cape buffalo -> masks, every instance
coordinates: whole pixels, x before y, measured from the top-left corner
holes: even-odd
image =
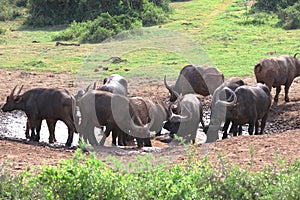
[[[183,94],[183,95],[191,93],[196,93],[205,96],[212,94],[217,87],[224,82],[224,76],[216,67],[210,66],[199,66],[187,65],[181,70],[178,78],[174,86],[169,86],[166,81],[166,77],[165,75],[164,82],[165,86],[169,91],[171,95],[169,100],[173,103],[176,99],[175,91],[179,94]]]
[[[116,135],[122,134],[124,132],[134,137],[142,138],[146,138],[150,137],[150,132],[149,127],[151,127],[151,122],[145,125],[141,122],[139,117],[134,113],[129,112],[134,109],[130,103],[128,98],[122,95],[117,94],[113,94],[109,92],[96,90],[92,90],[87,93],[80,99],[78,103],[81,114],[81,122],[78,128],[79,132],[83,134],[88,139],[90,143],[94,146],[98,145],[97,141],[94,134],[94,127],[106,126],[105,133],[99,145],[103,145],[106,139],[109,135],[111,131],[117,133]]]
[[[199,123],[204,127],[204,123],[202,119],[203,115],[203,110],[200,102],[198,97],[196,95],[192,94],[187,94],[183,95],[179,95],[177,98],[177,102],[174,103],[174,104],[170,104],[169,108],[170,116],[167,122],[165,123],[164,128],[165,128],[170,131],[170,135],[172,138],[175,134],[180,137],[186,142],[195,142],[195,140]],[[173,108],[172,107],[175,105],[175,108]],[[173,109],[176,111],[174,113]]]
[[[96,89],[98,90],[107,91],[115,94],[119,94],[122,95],[127,96],[128,91],[127,90],[127,82],[125,78],[118,74],[113,74],[113,75],[106,77],[103,81],[103,85],[100,87]]]
[[[20,110],[24,111],[28,118],[28,126],[31,130],[31,139],[39,142],[40,136],[41,123],[44,118],[47,122],[50,134],[49,141],[51,143],[55,139],[54,134],[55,125],[57,120],[61,120],[67,125],[68,129],[68,138],[65,146],[71,146],[73,139],[73,135],[76,130],[75,128],[73,115],[75,107],[75,99],[66,92],[55,89],[37,88],[26,91],[24,94],[20,95],[22,87],[16,95],[14,95],[15,90],[17,86],[11,91],[11,93],[7,98],[6,102],[1,109],[5,112],[16,110]]]
[[[227,98],[231,95],[227,92],[227,94],[225,89],[225,94],[221,92],[227,87],[234,91],[234,90],[240,86],[245,85],[244,81],[241,79],[237,77],[232,77],[228,79],[216,89],[214,93],[212,98],[211,109],[212,112],[211,115],[215,116],[215,114],[216,108],[213,107],[217,106],[215,104],[219,99],[216,98],[222,98],[222,100],[229,99]],[[225,123],[222,130],[223,131],[223,135],[222,139],[224,139],[228,137],[227,131],[231,122],[228,115],[227,117],[224,109],[224,112],[221,112],[221,110],[218,110],[219,115],[218,118],[224,118]],[[209,125],[204,128],[204,131],[207,135],[207,131],[209,127]],[[240,126],[239,129],[239,134],[243,133],[242,132],[242,126]],[[232,128],[231,127],[230,132],[232,132]]]
[[[238,125],[243,125],[247,123],[249,124],[248,132],[252,136],[255,125],[255,134],[258,134],[258,120],[261,120],[261,127],[260,134],[262,134],[264,129],[271,104],[271,95],[268,87],[260,83],[253,86],[244,85],[237,88],[233,91],[229,87],[225,87],[220,91],[218,93],[214,93],[216,96],[212,102],[212,110],[211,119],[207,135],[207,142],[215,142],[218,138],[218,131],[225,120],[230,120],[232,123],[232,130],[234,135],[236,135]]]
[[[293,57],[289,56],[284,56],[268,58],[261,59],[258,64],[255,65],[254,72],[258,83],[265,83],[268,87],[271,92],[272,87],[276,87],[276,94],[274,97],[274,101],[278,103],[278,97],[281,90],[281,85],[285,85],[285,101],[289,103],[289,97],[288,95],[289,89],[295,77],[300,76],[300,61],[296,58],[297,52]]]
[[[149,128],[151,132],[155,132],[156,134],[160,133],[163,127],[164,123],[168,118],[168,112],[164,103],[165,102],[155,103],[153,101],[144,99],[140,97],[131,97],[129,100],[131,105],[134,110],[132,112],[136,113],[136,116],[138,116],[144,125],[148,123],[152,120],[151,126]],[[138,147],[147,146],[152,146],[150,138],[136,138]]]
[[[97,90],[105,91],[126,96],[127,96],[127,82],[125,78],[117,74],[114,74],[107,77],[103,80],[103,84],[101,87],[97,88]],[[113,136],[112,144],[116,145],[116,138],[119,137],[118,142],[119,145],[123,146],[125,145],[125,141],[123,138],[124,133],[121,134],[120,132],[116,133],[114,130],[112,134]],[[79,101],[85,93],[87,93],[91,85],[90,85],[84,90],[80,90],[75,96],[76,100]],[[80,138],[83,138],[85,142],[87,142],[87,138],[86,138],[80,134]],[[95,90],[96,88],[96,82],[94,82],[93,90]],[[97,128],[99,128],[102,130],[103,130],[103,126],[101,126]],[[78,121],[77,124],[79,123]]]

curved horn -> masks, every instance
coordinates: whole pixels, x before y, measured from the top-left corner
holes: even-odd
[[[93,90],[96,90],[97,82],[96,80],[93,85]]]
[[[297,59],[296,56],[300,53],[296,52],[298,53],[295,53],[293,57]]]
[[[92,84],[88,85],[86,89],[85,88],[85,93],[88,92],[89,89],[91,85]]]
[[[237,97],[235,93],[230,88],[226,87],[224,89],[217,94],[217,99],[218,99],[216,103],[216,104],[220,103],[225,106],[232,106],[236,103],[237,99]],[[228,98],[224,101],[220,100],[220,94],[223,90],[225,94],[226,90],[227,91],[231,93],[230,97]],[[229,98],[230,100],[233,95],[233,100],[231,101],[227,101]]]
[[[192,117],[192,112],[188,109],[187,108],[184,104],[183,106],[185,109],[183,110],[187,111],[186,116],[178,115],[180,114],[174,114],[172,111],[172,114],[170,118],[170,121],[174,123],[179,123],[189,121]]]
[[[173,90],[167,83],[166,78],[166,74],[164,77],[164,83],[165,87],[170,91],[171,94],[173,91]]]
[[[134,136],[132,137],[143,138],[149,138],[150,136],[150,127],[153,125],[154,121],[154,116],[150,117],[150,122],[145,125],[137,125],[134,121],[132,117],[130,120],[130,124],[131,130],[129,130],[129,135]],[[136,118],[139,122],[140,120],[140,119],[137,115]]]
[[[16,85],[13,89],[10,95],[11,96],[13,96],[16,88],[17,88],[18,85]]]
[[[17,97],[19,95],[24,85],[23,84],[16,95]]]

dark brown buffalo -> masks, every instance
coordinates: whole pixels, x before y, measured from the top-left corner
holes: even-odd
[[[276,87],[276,94],[274,97],[274,101],[278,103],[278,97],[281,90],[281,85],[285,85],[285,101],[287,102],[289,101],[289,97],[288,95],[289,89],[295,77],[300,76],[300,61],[296,58],[297,52],[293,57],[291,56],[284,56],[268,58],[261,59],[258,64],[255,65],[254,72],[258,83],[263,83],[267,85],[270,91],[271,91],[272,87]]]
[[[234,91],[227,87],[221,88],[223,89],[214,94],[212,105],[212,110],[210,123],[207,135],[207,142],[215,142],[218,138],[218,131],[225,120],[230,120],[232,123],[232,131],[235,136],[237,133],[237,127],[248,123],[249,125],[248,131],[251,136],[255,126],[255,134],[258,134],[258,121],[261,120],[261,127],[260,134],[262,134],[264,130],[266,123],[267,118],[271,104],[271,95],[268,87],[260,83],[253,86],[244,85],[239,87]]]
[[[194,144],[199,124],[200,122],[204,128],[203,115],[203,110],[199,98],[194,94],[186,94],[182,96],[179,95],[174,105],[172,103],[169,107],[169,111],[170,115],[169,118],[163,127],[170,131],[170,136],[173,137],[175,133],[177,136],[182,138],[186,142],[193,142]]]
[[[132,108],[128,98],[122,95],[117,94],[113,94],[109,92],[96,90],[92,90],[87,93],[80,99],[78,103],[81,114],[81,122],[78,127],[79,132],[83,134],[89,141],[93,146],[97,146],[98,144],[94,134],[94,127],[106,126],[105,133],[99,145],[103,145],[106,139],[109,135],[111,131],[119,135],[124,132],[134,137],[141,138],[150,138],[150,132],[149,127],[151,127],[151,123],[144,125],[143,124],[140,119],[135,113],[129,112],[135,108]]]
[[[227,87],[234,91],[239,87],[245,84],[243,80],[237,77],[232,77],[228,79],[216,89],[212,98],[212,102],[211,109],[213,112],[215,111],[214,105],[215,107],[214,103],[218,101],[216,98],[220,98],[220,100],[226,100],[231,95],[223,89]],[[222,130],[223,131],[223,135],[222,139],[226,139],[228,136],[228,135],[227,131],[231,122],[229,119],[229,116],[225,116],[224,114],[224,119],[225,123]],[[207,131],[209,127],[209,125],[204,128],[204,131],[207,135]],[[239,129],[239,134],[242,134],[242,126],[240,126]],[[232,132],[232,128],[231,127],[230,132]],[[212,114],[210,115],[214,115],[214,113],[210,113]],[[222,91],[224,91],[226,92],[222,93]],[[220,113],[222,112],[217,111]],[[222,94],[220,94],[221,92]]]
[[[113,74],[113,75],[106,77],[103,81],[103,85],[100,87],[96,89],[98,90],[107,91],[115,94],[119,94],[122,95],[127,96],[127,83],[126,79],[118,74]]]
[[[76,130],[75,128],[73,116],[75,105],[75,99],[66,92],[55,89],[37,88],[26,91],[24,94],[20,95],[22,87],[16,95],[14,95],[15,90],[17,86],[11,91],[11,93],[7,98],[6,102],[1,109],[5,112],[16,110],[20,110],[24,111],[28,118],[28,126],[31,130],[31,139],[39,142],[40,136],[41,123],[44,118],[47,122],[50,134],[49,141],[50,143],[54,141],[55,138],[54,133],[55,125],[58,120],[62,121],[67,125],[68,129],[68,138],[65,146],[71,146],[73,139],[73,135]]]
[[[127,96],[127,83],[126,79],[122,76],[118,74],[112,74],[104,79],[103,81],[103,85],[102,86],[97,88],[97,90],[105,91],[126,96]],[[114,130],[112,134],[113,136],[112,144],[116,145],[116,141],[117,137],[121,137],[118,139],[118,143],[120,146],[124,146],[125,144],[125,139],[123,139],[123,135],[126,134],[116,133]],[[91,85],[90,85],[84,90],[80,90],[75,96],[75,100],[76,98],[77,102],[81,99],[84,94],[87,93]],[[87,138],[83,137],[80,133],[80,138],[84,138],[82,139],[86,142],[88,142]],[[96,82],[94,82],[93,90],[96,90]],[[102,130],[103,130],[103,126],[101,126],[97,128],[99,128]],[[121,134],[122,135],[117,135],[117,134]],[[78,118],[77,122],[79,120]]]
[[[161,131],[163,127],[164,123],[168,118],[168,112],[164,103],[165,102],[155,103],[151,100],[147,100],[141,97],[132,97],[129,99],[131,106],[132,110],[131,112],[134,117],[133,113],[134,113],[139,117],[141,121],[144,125],[148,123],[152,120],[151,126],[149,128],[151,132],[155,132],[155,134],[160,134]],[[152,146],[151,143],[150,137],[148,138],[136,138],[138,147],[147,146]],[[153,117],[152,119],[150,118]]]
[[[171,95],[170,97],[170,101],[173,102],[177,99],[176,98],[175,92],[179,94],[183,94],[183,95],[191,93],[195,93],[199,94],[203,96],[207,96],[213,93],[216,88],[224,82],[224,76],[216,67],[210,66],[199,66],[187,65],[181,70],[178,78],[174,86],[169,86],[166,81],[166,77],[165,75],[164,82],[165,86],[169,91]]]

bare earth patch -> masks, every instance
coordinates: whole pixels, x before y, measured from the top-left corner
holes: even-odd
[[[266,129],[267,134],[255,136],[239,136],[209,144],[197,145],[196,149],[198,159],[208,155],[211,161],[215,162],[220,154],[225,157],[230,161],[243,167],[251,166],[251,169],[256,170],[262,169],[267,165],[271,165],[279,158],[285,158],[288,163],[300,157],[300,147],[299,143],[300,131],[300,124],[299,120],[300,114],[300,98],[298,94],[300,87],[300,80],[296,78],[290,90],[290,98],[291,102],[287,103],[283,101],[283,94],[280,95],[278,104],[272,106]],[[36,143],[18,139],[8,138],[5,137],[5,130],[1,122],[0,125],[0,163],[7,162],[9,167],[16,173],[35,166],[48,165],[55,166],[59,161],[71,158],[75,149],[69,149],[56,145],[50,145],[43,143]],[[1,106],[5,101],[7,96],[16,84],[20,85],[24,84],[24,91],[31,88],[38,87],[42,87],[66,89],[73,94],[81,87],[73,82],[70,74],[35,73],[31,72],[0,70],[0,100]],[[154,148],[135,149],[131,147],[124,148],[114,147],[104,147],[96,150],[98,159],[106,161],[107,156],[113,155],[119,160],[127,162],[136,160],[136,157],[150,153],[153,154],[153,162],[158,163],[163,161],[168,164],[176,163],[180,163],[188,160],[187,152],[192,146],[177,146],[173,147],[163,144],[156,140],[152,140]],[[150,85],[144,83],[142,79],[138,82],[129,80],[129,92],[131,96],[140,96],[152,99],[157,100],[168,95],[167,91],[163,86],[163,81],[159,84]],[[249,77],[244,80],[250,84],[255,82],[254,77]],[[209,96],[202,99],[204,104],[208,104],[210,100]],[[210,105],[203,105],[207,110]],[[276,90],[272,90],[273,95]]]

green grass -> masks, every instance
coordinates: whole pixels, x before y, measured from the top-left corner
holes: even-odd
[[[151,77],[160,80],[165,74],[175,78],[181,68],[188,63],[199,65],[206,64],[217,66],[227,77],[234,76],[253,76],[253,67],[259,59],[269,56],[267,52],[276,52],[275,56],[287,54],[291,55],[300,50],[299,39],[299,30],[284,30],[275,26],[277,21],[276,17],[255,16],[248,14],[250,7],[246,7],[244,0],[196,0],[184,2],[175,2],[171,4],[174,9],[169,22],[160,28],[156,27],[142,29],[147,34],[134,33],[134,35],[122,41],[114,40],[110,43],[92,44],[83,44],[79,47],[69,46],[55,46],[55,41],[52,41],[53,36],[66,27],[60,26],[49,27],[40,29],[35,29],[21,25],[22,20],[10,22],[0,22],[1,29],[6,31],[0,35],[0,55],[1,68],[41,71],[49,71],[57,73],[68,72],[81,77],[89,76],[91,78],[95,77],[99,78],[112,73],[119,73],[129,78],[138,76]],[[114,64],[102,61],[114,56],[128,59],[127,63]],[[106,71],[100,70],[95,74],[95,70],[100,64],[110,68]],[[18,31],[10,31],[11,27]],[[32,43],[32,41],[39,41],[39,43]]]

